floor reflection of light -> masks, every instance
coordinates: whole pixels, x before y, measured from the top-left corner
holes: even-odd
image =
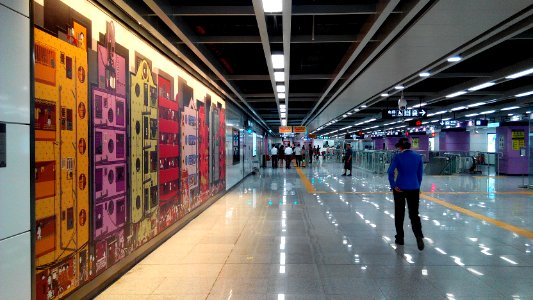
[[[500,256],[501,259],[511,264],[515,265],[519,264],[518,263],[510,259],[503,256]]]
[[[421,271],[423,276],[428,276],[428,270],[426,269],[422,269],[422,271]]]
[[[465,264],[462,262],[460,257],[455,256],[451,256],[451,258],[453,258],[455,263],[460,266],[464,266]]]
[[[281,252],[280,255],[280,265],[285,265],[286,257],[285,253],[283,252]]]
[[[230,300],[232,297],[233,290],[231,289],[228,296],[227,300]]]
[[[455,300],[455,296],[451,293],[447,293],[446,295],[448,300]]]
[[[436,246],[435,250],[444,255],[448,254],[447,253],[441,249],[437,247]]]
[[[285,300],[285,294],[278,294],[278,300]]]
[[[409,263],[413,264],[414,262],[412,259],[412,255],[408,254],[404,254],[404,256]]]
[[[286,272],[285,267],[286,266],[280,266],[280,268],[279,273],[284,274]]]
[[[472,268],[467,268],[467,270],[474,274],[479,276],[483,276],[484,274]]]

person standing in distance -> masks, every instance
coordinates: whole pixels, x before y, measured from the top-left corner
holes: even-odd
[[[423,170],[423,163],[420,155],[410,150],[411,146],[407,138],[401,138],[395,146],[401,150],[393,159],[388,170],[388,177],[391,189],[393,191],[395,211],[395,225],[396,229],[395,244],[404,245],[404,236],[403,223],[405,215],[405,205],[407,201],[409,217],[411,221],[412,229],[417,241],[417,246],[420,251],[424,249],[423,235],[421,223],[419,215],[419,208],[420,188],[422,180]],[[395,180],[395,170],[397,170],[397,176]]]
[[[346,144],[346,148],[345,153],[343,158],[344,166],[344,174],[343,172],[342,176],[352,176],[352,155],[351,144],[347,143],[349,144]],[[347,175],[347,171],[349,170],[349,175]]]
[[[278,168],[278,151],[277,147],[273,144],[271,150],[271,154],[272,168]]]
[[[293,153],[293,151],[291,147],[289,146],[287,146],[284,151],[286,163],[286,169],[290,169],[290,164],[292,159]]]
[[[302,156],[302,149],[298,143],[294,149],[295,158],[297,167],[299,167],[301,166]]]

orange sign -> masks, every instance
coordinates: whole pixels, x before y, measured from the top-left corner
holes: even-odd
[[[292,126],[280,126],[279,129],[279,133],[292,133],[293,131],[293,130]]]
[[[316,139],[317,137],[317,135],[315,134],[308,134],[308,138]]]
[[[304,126],[293,126],[293,131],[296,133],[305,133],[306,131],[306,127]]]

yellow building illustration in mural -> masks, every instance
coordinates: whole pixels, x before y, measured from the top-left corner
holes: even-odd
[[[130,116],[131,140],[130,144],[131,162],[131,220],[133,224],[134,239],[137,244],[141,244],[157,234],[157,212],[159,200],[158,189],[158,151],[157,147],[159,135],[158,128],[158,100],[157,87],[154,82],[151,67],[145,59],[137,58],[136,73],[131,75],[131,112]]]
[[[36,239],[35,248],[38,286],[45,288],[47,297],[55,297],[66,294],[88,278],[88,265],[87,248],[89,232],[88,225],[88,124],[87,101],[88,96],[87,73],[87,54],[85,49],[62,40],[35,28],[35,108],[34,112],[35,126],[35,199]]]

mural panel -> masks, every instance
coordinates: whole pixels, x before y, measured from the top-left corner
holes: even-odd
[[[82,285],[98,276],[107,276],[106,270],[128,255],[138,255],[135,250],[225,188],[225,121],[223,100],[150,46],[88,1],[73,1],[47,0],[43,4],[35,3],[35,97],[34,101],[35,139],[35,175],[36,239],[35,243],[37,300],[63,298]]]

